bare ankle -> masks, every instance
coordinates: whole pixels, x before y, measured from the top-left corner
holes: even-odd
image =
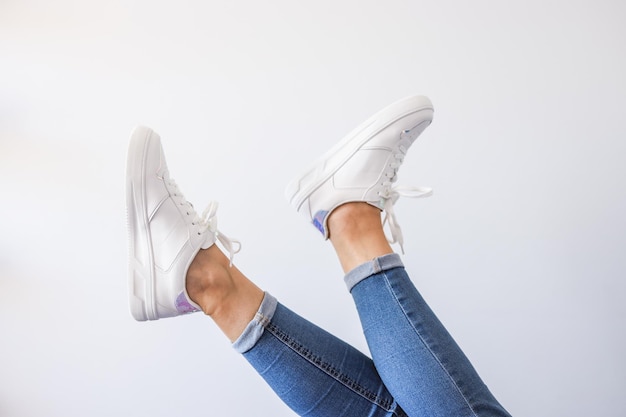
[[[215,245],[206,250],[201,250],[191,264],[187,274],[186,288],[190,298],[201,307],[204,313],[211,317],[230,340],[234,342],[241,334],[256,312],[264,297],[264,292],[243,275],[235,266],[230,265],[230,261]]]
[[[206,250],[201,250],[192,262],[187,273],[186,285],[187,293],[192,300],[201,307],[204,313],[211,316],[219,309],[220,305],[234,289],[234,285],[233,280],[230,274],[228,263],[224,264],[223,256],[217,247],[214,246]]]
[[[380,210],[370,204],[362,202],[344,204],[335,209],[330,215],[328,219],[329,238],[343,239],[345,234],[348,236],[362,233],[363,230],[379,229],[382,230],[382,226],[380,218]]]
[[[393,252],[384,234],[379,209],[366,203],[348,203],[339,207],[332,212],[328,220],[329,237],[334,247],[343,269],[346,273],[355,267],[376,257]]]

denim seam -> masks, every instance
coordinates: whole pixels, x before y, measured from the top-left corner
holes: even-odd
[[[384,278],[386,286],[393,296],[398,305],[403,313],[403,315],[409,324],[413,329],[420,339],[424,345],[446,374],[467,405],[469,409],[475,417],[479,417],[476,412],[464,394],[462,390],[443,364],[432,350],[428,343],[424,339],[417,328],[413,324],[409,318],[407,313],[398,299],[387,276],[386,271],[382,271],[381,274]]]
[[[388,412],[393,412],[394,414],[398,411],[402,409],[396,410],[391,409],[396,400],[390,401],[382,398],[367,389],[346,375],[329,363],[325,361],[306,348],[271,322],[265,328],[266,330],[293,351],[318,369],[331,377],[335,380],[362,397]],[[400,417],[405,416],[405,414],[397,414]]]
[[[272,318],[268,317],[260,312],[257,312],[253,320],[257,322],[257,324],[264,328],[267,328],[267,326],[271,319]]]
[[[244,353],[253,348],[261,337],[267,324],[272,318],[277,305],[277,300],[267,292],[265,292],[264,297],[259,308],[242,333],[232,345],[235,350],[240,353]]]

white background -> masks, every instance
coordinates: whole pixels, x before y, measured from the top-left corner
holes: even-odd
[[[288,416],[292,415],[204,315],[142,323],[134,322],[127,309],[124,180],[127,139],[136,123],[151,126],[161,134],[172,175],[199,210],[212,199],[220,201],[220,229],[244,242],[236,262],[250,277],[290,307],[363,350],[367,349],[333,249],[287,205],[282,192],[289,178],[379,108],[410,94],[427,94],[436,106],[435,121],[411,150],[400,172],[400,184],[434,186],[435,196],[425,200],[399,200],[396,211],[406,237],[404,261],[417,285],[496,395],[514,416],[626,416],[626,302],[626,123],[626,5],[618,0],[438,1],[137,1],[1,0],[0,15],[0,417],[61,416]]]

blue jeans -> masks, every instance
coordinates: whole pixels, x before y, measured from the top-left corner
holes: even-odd
[[[402,416],[419,417],[510,416],[489,391],[461,350],[425,302],[409,278],[398,255],[391,254],[377,258],[358,267],[348,273],[345,279],[356,305],[367,342],[372,355],[371,359],[356,349],[299,316],[279,303],[267,293],[255,317],[234,345],[288,406],[301,416],[347,417]]]

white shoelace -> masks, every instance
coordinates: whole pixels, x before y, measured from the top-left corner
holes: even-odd
[[[384,201],[383,208],[385,215],[383,222],[383,227],[388,224],[392,238],[386,237],[390,244],[398,243],[404,255],[403,242],[403,235],[395,214],[394,207],[395,202],[402,196],[412,198],[423,198],[433,195],[433,189],[425,187],[402,186],[394,184],[397,178],[396,174],[403,161],[407,151],[411,143],[410,139],[404,137],[398,147],[399,152],[394,155],[395,160],[389,165],[385,175],[388,179],[382,185],[386,192],[379,195]]]
[[[216,238],[229,253],[230,266],[232,266],[234,255],[241,250],[241,244],[238,240],[227,237],[217,229],[217,220],[216,213],[219,205],[217,201],[213,201],[204,209],[200,223],[202,225],[203,231],[209,231],[215,234]]]
[[[195,226],[199,226],[197,233],[200,235],[207,232],[212,233],[217,241],[219,241],[228,252],[230,264],[232,266],[234,255],[241,250],[241,243],[237,240],[228,237],[222,233],[217,228],[217,217],[216,215],[219,204],[215,201],[210,202],[203,212],[201,217],[199,216],[190,202],[186,200],[175,181],[167,177],[166,181],[172,197],[182,206],[186,207],[186,214],[193,217],[191,224]]]
[[[390,244],[398,243],[404,255],[403,242],[404,244],[402,231],[397,221],[394,209],[394,205],[400,196],[412,198],[421,198],[430,196],[433,192],[432,188],[420,187],[413,187],[393,185],[390,190],[389,196],[384,203],[384,208],[385,216],[383,220],[383,228],[387,223],[391,234],[391,238],[387,238]]]

